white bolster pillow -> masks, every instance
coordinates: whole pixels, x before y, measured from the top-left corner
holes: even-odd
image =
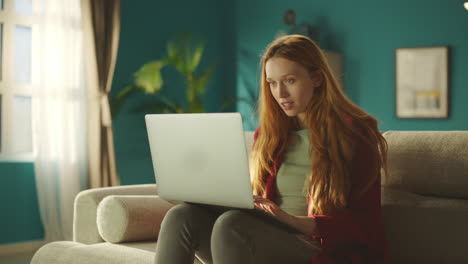
[[[166,213],[174,204],[162,199],[155,195],[112,195],[103,199],[100,203],[97,209],[97,224],[99,233],[106,242],[115,243],[138,241],[148,241],[146,240],[156,241],[159,233],[161,223]]]

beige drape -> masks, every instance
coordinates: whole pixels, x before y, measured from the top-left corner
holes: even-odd
[[[113,140],[112,125],[109,102],[109,96],[115,67],[120,31],[120,0],[81,0],[84,36],[85,56],[85,64],[87,76],[88,94],[88,132],[89,176],[89,187],[93,188],[119,185],[120,183],[117,173]]]

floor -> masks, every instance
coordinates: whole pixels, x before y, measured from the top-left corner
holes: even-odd
[[[33,254],[32,253],[30,254],[17,255],[5,256],[0,256],[0,264],[29,264]]]

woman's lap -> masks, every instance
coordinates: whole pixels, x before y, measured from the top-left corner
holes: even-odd
[[[223,213],[217,219],[214,225],[211,240],[212,244],[211,247],[214,259],[218,259],[217,254],[223,252],[222,247],[237,246],[241,243],[245,245],[244,251],[247,251],[247,256],[241,256],[243,263],[310,263],[312,256],[318,253],[316,249],[298,238],[296,234],[289,233],[268,222],[268,220],[260,218],[251,214],[244,210],[238,210],[234,209]],[[315,246],[319,245],[315,241]],[[231,239],[238,240],[233,242]],[[224,261],[221,263],[228,263]]]
[[[268,222],[241,209],[226,209],[214,206],[202,205],[184,204],[173,208],[179,211],[169,217],[177,218],[176,222],[190,221],[190,228],[200,229],[201,233],[193,230],[193,238],[200,240],[192,244],[194,252],[206,263],[254,263],[258,264],[265,263],[309,263],[313,255],[317,253],[317,249],[309,245],[300,239],[294,234],[289,233]],[[193,219],[180,219],[184,217]]]

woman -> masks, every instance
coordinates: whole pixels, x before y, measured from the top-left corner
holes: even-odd
[[[262,59],[261,89],[259,103],[260,125],[254,135],[254,144],[250,160],[253,191],[256,206],[275,215],[301,231],[303,235],[292,234],[240,210],[219,211],[207,207],[184,204],[176,206],[170,210],[163,221],[156,252],[156,263],[193,263],[194,253],[206,263],[224,264],[231,263],[388,263],[388,253],[380,208],[380,169],[386,169],[386,143],[378,129],[376,120],[346,98],[332,73],[320,48],[309,38],[298,35],[280,37],[269,45]]]

